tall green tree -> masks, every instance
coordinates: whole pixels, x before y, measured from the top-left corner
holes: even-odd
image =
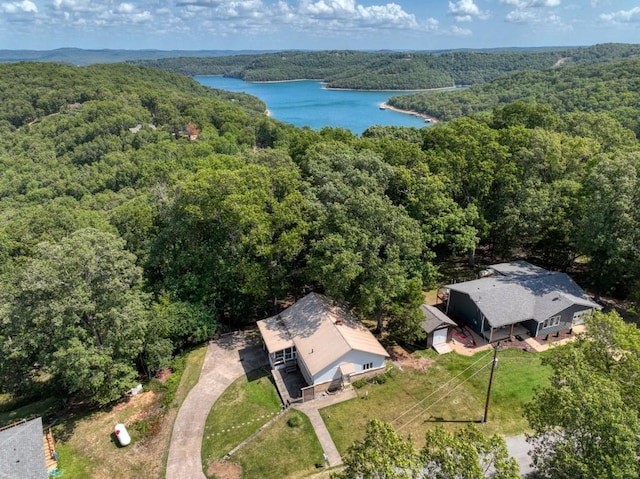
[[[340,473],[332,474],[332,479],[357,479],[361,478],[382,479],[409,479],[418,476],[419,468],[418,455],[411,440],[406,440],[399,435],[390,424],[374,419],[367,424],[365,436],[362,441],[356,441],[349,449],[344,459],[345,469]]]
[[[382,331],[385,318],[402,320],[410,326],[403,328],[408,334],[419,334],[419,306],[422,301],[421,293],[424,252],[419,224],[409,216],[403,207],[394,205],[385,193],[392,170],[371,150],[357,152],[342,143],[316,144],[308,153],[302,167],[310,186],[306,192],[316,217],[312,230],[313,235],[307,260],[309,277],[323,287],[328,295],[347,300],[366,316],[376,319],[378,331]]]
[[[604,479],[623,479],[637,477],[640,473],[640,438],[637,433],[640,423],[637,377],[640,370],[640,333],[635,325],[626,323],[613,311],[607,314],[597,313],[587,320],[588,330],[578,341],[566,347],[554,349],[543,361],[554,368],[549,386],[540,391],[525,408],[525,414],[534,432],[528,440],[533,446],[532,458],[538,472],[545,478]]]
[[[518,464],[508,453],[504,439],[497,434],[490,437],[485,436],[478,428],[471,425],[455,432],[450,432],[441,427],[427,432],[425,444],[420,454],[423,477],[434,479],[482,479],[489,477],[496,479],[516,479],[520,477]]]
[[[584,215],[578,231],[578,246],[580,251],[590,258],[589,267],[592,280],[599,293],[609,293],[615,288],[632,283],[640,278],[640,155],[636,153],[625,153],[614,157],[602,156],[584,181]]]
[[[135,257],[124,249],[124,242],[114,235],[86,227],[55,243],[46,242],[38,244],[34,257],[26,260],[24,266],[17,272],[15,292],[3,312],[0,337],[0,346],[3,356],[0,372],[5,387],[19,391],[30,387],[36,382],[48,377],[63,394],[103,404],[118,398],[132,385],[136,375],[134,361],[142,350],[147,332],[147,297],[140,289],[141,271],[135,264]]]
[[[371,420],[367,425],[365,436],[362,441],[356,441],[349,449],[344,459],[345,468],[341,473],[331,476],[336,479],[358,479],[362,478],[391,479],[485,479],[489,477],[500,479],[517,479],[520,477],[518,463],[509,456],[504,439],[497,435],[487,437],[478,428],[471,426],[453,433],[439,427],[426,433],[425,445],[420,451],[416,450],[411,439],[403,439],[391,425],[377,420]]]
[[[245,158],[219,156],[210,159],[207,166],[190,175],[181,185],[173,206],[165,217],[152,251],[151,265],[157,275],[155,282],[158,289],[166,289],[178,300],[204,305],[214,316],[228,315],[235,319],[246,319],[265,313],[265,306],[288,293],[292,279],[296,273],[307,230],[306,203],[300,191],[300,176],[296,167],[285,153],[278,151],[269,151],[250,155]]]

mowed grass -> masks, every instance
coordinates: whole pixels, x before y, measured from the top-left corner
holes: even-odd
[[[127,402],[123,401],[111,407],[89,412],[68,414],[53,426],[53,432],[59,457],[58,466],[64,476],[76,479],[94,479],[146,477],[164,478],[166,466],[166,457],[173,424],[179,407],[190,389],[197,383],[206,351],[206,345],[189,353],[182,376],[171,406],[166,410],[161,409],[162,395],[149,390],[132,398]],[[30,411],[40,414],[48,412],[55,400],[44,400],[7,413],[5,417],[14,418]],[[132,438],[132,444],[126,447],[119,447],[113,435],[114,426],[118,423],[125,424]],[[135,422],[148,420],[149,433],[145,436],[132,426]]]
[[[317,470],[316,464],[322,464],[323,452],[310,422],[306,415],[294,409],[290,409],[267,428],[261,432],[244,448],[230,459],[242,465],[242,479],[293,479],[308,476]],[[290,427],[287,421],[293,416],[297,416],[301,419],[299,425],[295,427]]]
[[[28,419],[37,416],[41,416],[45,419],[56,412],[61,407],[62,401],[57,398],[46,398],[28,404],[22,405],[13,409],[0,413],[0,427],[5,426],[24,419]],[[10,395],[1,395],[0,400],[0,405],[3,409],[12,407],[13,401]]]
[[[435,358],[433,363],[424,373],[408,368],[388,374],[385,384],[370,384],[358,390],[359,398],[334,405],[320,411],[338,449],[343,455],[354,441],[363,439],[367,421],[376,418],[390,423],[405,437],[411,435],[419,448],[422,444],[425,432],[438,424],[451,428],[459,428],[469,421],[478,421],[483,415],[492,357],[492,352],[485,352],[469,357],[452,353]],[[526,431],[528,426],[523,416],[523,404],[531,399],[536,388],[548,384],[550,369],[541,365],[541,355],[508,348],[498,353],[498,366],[495,370],[487,423],[479,425],[487,434],[515,435]]]
[[[208,415],[205,427],[202,450],[202,459],[205,471],[210,463],[222,457],[260,428],[282,409],[281,402],[268,372],[263,369],[257,369],[238,379],[228,387],[216,402]]]

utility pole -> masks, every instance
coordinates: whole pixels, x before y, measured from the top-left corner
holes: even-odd
[[[482,419],[482,423],[487,423],[489,405],[490,399],[490,395],[492,384],[493,377],[495,368],[497,364],[497,353],[500,343],[498,342],[494,347],[494,351],[489,380],[487,392],[483,418]]]

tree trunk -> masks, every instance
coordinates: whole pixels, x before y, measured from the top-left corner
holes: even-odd
[[[383,331],[383,326],[384,312],[383,308],[380,308],[377,313],[376,318],[377,323],[376,325],[375,334],[381,334]]]

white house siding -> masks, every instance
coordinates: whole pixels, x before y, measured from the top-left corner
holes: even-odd
[[[384,367],[385,358],[382,356],[360,351],[352,350],[317,373],[313,378],[313,384],[318,384],[331,381],[340,377],[341,375],[339,368],[341,364],[347,364],[351,363],[355,365],[355,372],[358,373],[363,371],[363,364],[372,363],[372,369],[378,369]]]

